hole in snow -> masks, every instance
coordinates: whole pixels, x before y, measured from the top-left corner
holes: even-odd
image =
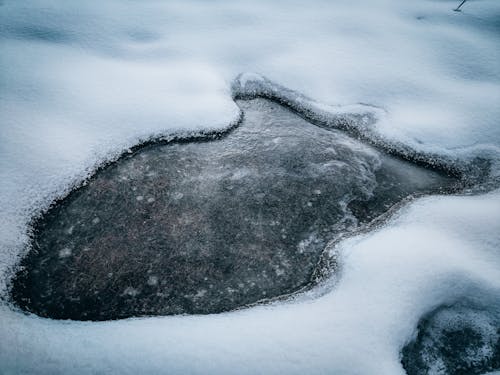
[[[402,364],[409,375],[432,374],[449,374],[464,375],[481,374],[500,369],[500,313],[497,305],[493,309],[491,305],[481,307],[461,304],[463,306],[444,306],[437,309],[423,318],[419,324],[417,337],[402,349]]]
[[[338,131],[315,126],[278,104],[265,99],[238,101],[245,115],[241,125],[216,140],[147,145],[102,169],[87,183],[56,204],[34,224],[32,249],[22,261],[20,269],[13,281],[11,293],[13,300],[24,310],[55,319],[104,320],[148,315],[203,314],[222,312],[298,291],[312,284],[323,267],[333,267],[325,251],[326,244],[368,223],[408,196],[441,191],[454,185],[457,180],[384,154]]]

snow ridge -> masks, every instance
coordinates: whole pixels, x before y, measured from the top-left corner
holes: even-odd
[[[485,183],[491,175],[493,160],[499,158],[495,150],[474,150],[476,155],[469,159],[458,154],[450,155],[443,153],[433,153],[422,151],[400,141],[390,140],[379,133],[374,125],[385,118],[387,113],[384,109],[366,104],[358,104],[342,106],[333,106],[317,102],[300,93],[282,86],[257,73],[242,73],[236,77],[231,87],[233,99],[247,99],[262,97],[274,100],[298,113],[310,121],[320,126],[334,128],[343,130],[355,137],[382,149],[388,153],[423,166],[442,171],[453,176],[461,178],[467,187]],[[493,186],[497,186],[496,182]]]

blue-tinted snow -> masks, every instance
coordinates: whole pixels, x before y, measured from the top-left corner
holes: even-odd
[[[493,160],[493,174],[499,175],[498,160],[500,140],[500,49],[498,24],[500,5],[496,0],[469,1],[460,13],[452,11],[457,1],[413,1],[380,0],[254,3],[215,2],[17,1],[4,0],[0,5],[0,293],[5,296],[7,278],[27,242],[26,229],[32,214],[44,208],[104,160],[108,160],[139,141],[156,135],[227,127],[238,118],[238,110],[231,98],[231,83],[240,72],[253,71],[316,100],[320,109],[341,104],[367,103],[381,110],[373,131],[392,142],[399,142],[420,151],[468,161],[479,155]],[[103,323],[57,322],[21,314],[6,302],[0,302],[0,372],[9,373],[236,373],[403,373],[398,354],[402,346],[414,336],[419,317],[438,306],[470,295],[497,310],[500,287],[500,191],[481,196],[430,198],[417,201],[378,231],[348,240],[337,249],[343,256],[343,270],[339,283],[320,298],[300,298],[295,301],[213,316],[152,318]]]

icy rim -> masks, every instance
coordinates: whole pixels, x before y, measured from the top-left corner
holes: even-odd
[[[257,97],[262,97],[277,101],[295,111],[300,115],[317,125],[344,130],[353,136],[377,147],[388,153],[428,168],[439,170],[460,178],[466,183],[473,185],[485,183],[488,179],[491,161],[487,156],[481,153],[470,160],[466,160],[437,153],[429,153],[417,150],[412,147],[401,142],[389,140],[378,133],[373,125],[378,121],[382,120],[386,113],[383,109],[366,104],[361,104],[337,107],[319,103],[299,93],[277,84],[258,74],[252,73],[243,73],[236,78],[232,85],[233,98],[249,99]]]

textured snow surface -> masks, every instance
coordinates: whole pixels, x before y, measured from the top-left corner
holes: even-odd
[[[111,160],[129,147],[155,136],[226,128],[238,119],[239,111],[232,99],[235,78],[242,72],[259,72],[239,78],[250,85],[262,76],[314,99],[317,112],[340,113],[335,105],[370,104],[367,128],[388,142],[402,144],[414,150],[468,162],[479,156],[493,160],[492,175],[500,175],[498,162],[500,151],[500,50],[499,35],[500,3],[496,0],[467,1],[462,12],[453,12],[456,1],[341,0],[334,2],[237,2],[89,1],[84,2],[4,0],[0,3],[0,295],[4,298],[11,269],[25,250],[28,224],[33,214],[39,212],[106,160]],[[403,374],[399,351],[414,335],[420,317],[439,306],[471,295],[497,311],[500,286],[500,190],[480,196],[430,197],[416,201],[375,232],[344,241],[339,247],[344,268],[338,284],[310,296],[302,296],[290,302],[218,315],[137,319],[100,323],[58,322],[21,314],[5,301],[0,301],[0,373],[64,373],[304,373]],[[368,107],[353,106],[352,112],[363,116]]]

